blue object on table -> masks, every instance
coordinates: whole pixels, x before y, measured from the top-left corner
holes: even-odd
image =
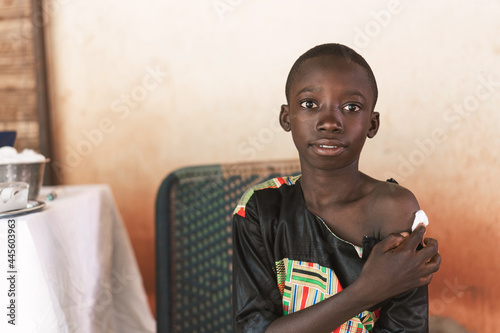
[[[16,131],[1,131],[0,134],[0,147],[9,146],[13,147],[16,137]]]

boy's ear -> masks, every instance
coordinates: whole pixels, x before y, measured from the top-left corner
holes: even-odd
[[[287,132],[289,132],[291,129],[290,123],[289,106],[287,105],[282,105],[279,117],[280,124],[283,129]]]
[[[376,134],[378,131],[380,124],[380,116],[379,112],[377,112],[373,111],[371,115],[370,124],[371,125],[367,135],[368,138],[373,138]]]

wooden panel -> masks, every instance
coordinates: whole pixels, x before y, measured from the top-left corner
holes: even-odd
[[[36,85],[35,80],[35,76],[33,72],[19,72],[21,73],[4,74],[0,74],[0,90],[9,89],[14,89],[20,91],[26,91],[26,89],[33,89]]]
[[[39,136],[40,132],[39,119],[37,113],[37,90],[35,66],[35,58],[33,32],[33,26],[31,22],[31,0],[0,0],[0,122],[0,130],[17,130],[16,148],[20,150],[27,148],[40,150]]]
[[[0,89],[0,118],[2,122],[17,121],[36,121],[37,119],[36,114],[32,111],[36,109],[36,91],[33,89]]]
[[[28,1],[0,1],[0,9],[1,7],[0,16],[0,20],[17,19],[22,17],[26,17],[26,18],[30,16],[30,6]],[[10,5],[4,4],[10,2]]]

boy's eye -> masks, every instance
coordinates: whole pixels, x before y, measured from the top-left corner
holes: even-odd
[[[343,107],[344,110],[350,112],[357,112],[361,110],[359,106],[354,104],[348,104]]]
[[[308,100],[303,102],[300,104],[301,107],[309,109],[319,107],[312,101]]]

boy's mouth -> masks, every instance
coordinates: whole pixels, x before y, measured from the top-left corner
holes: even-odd
[[[342,144],[338,143],[313,143],[311,146],[314,151],[318,154],[324,156],[334,156],[339,154],[343,152],[346,148],[346,146]]]

